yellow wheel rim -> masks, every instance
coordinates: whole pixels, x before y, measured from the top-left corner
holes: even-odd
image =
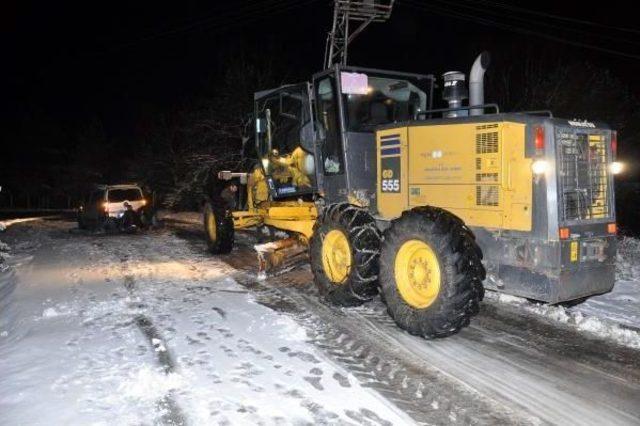
[[[352,264],[352,259],[350,247],[347,237],[341,230],[335,229],[326,234],[323,241],[322,250],[322,258],[324,271],[331,282],[335,284],[342,284],[349,275]]]
[[[396,285],[401,296],[406,303],[412,307],[420,309],[426,308],[432,304],[437,298],[440,291],[441,279],[441,275],[440,266],[436,254],[428,244],[420,240],[409,240],[402,245],[396,255],[395,262],[395,277]]]
[[[207,216],[207,223],[206,221],[208,235],[211,241],[216,241],[217,237],[217,231],[216,220],[215,216],[212,211]]]

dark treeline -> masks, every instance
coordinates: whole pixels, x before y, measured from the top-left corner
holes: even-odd
[[[219,54],[218,68],[211,71],[211,76],[200,84],[201,91],[172,105],[143,104],[130,113],[131,131],[126,134],[111,134],[99,114],[91,115],[82,123],[55,121],[36,110],[23,114],[6,142],[24,146],[43,146],[33,141],[48,139],[47,148],[12,150],[17,157],[0,171],[0,208],[73,208],[91,184],[136,181],[154,191],[165,206],[177,209],[197,209],[205,194],[205,185],[217,169],[240,167],[243,128],[250,125],[246,115],[252,111],[252,95],[255,91],[308,79],[315,69],[288,66],[290,53],[274,45],[259,50],[236,46]],[[637,100],[624,82],[607,69],[590,63],[562,60],[549,51],[530,49],[511,52],[507,49],[493,51],[493,62],[487,74],[486,101],[498,103],[504,111],[550,109],[559,117],[604,121],[619,130],[619,158],[629,164],[620,186],[619,200],[634,199],[635,186],[624,183],[638,181],[638,168],[633,166],[633,160],[639,158],[640,111]],[[631,218],[628,207],[620,216]],[[424,70],[436,74],[447,70]],[[26,154],[30,161],[23,161]]]

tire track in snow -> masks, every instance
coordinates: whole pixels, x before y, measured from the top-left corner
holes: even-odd
[[[134,317],[134,322],[140,330],[147,340],[151,348],[156,355],[157,360],[162,368],[165,376],[176,372],[176,363],[168,349],[168,345],[150,318],[143,314],[139,314]],[[187,424],[185,415],[175,399],[172,391],[168,391],[156,404],[161,415],[158,423],[162,425],[182,426]],[[123,284],[128,293],[133,296],[135,295],[135,278],[129,274],[125,274]],[[124,255],[121,259],[123,266],[123,272],[128,271],[128,256]]]
[[[139,329],[143,332],[149,343],[157,355],[157,358],[166,375],[175,372],[175,362],[167,349],[166,343],[150,319],[143,315],[137,315],[134,320]],[[159,423],[169,425],[185,425],[186,421],[185,417],[181,409],[177,403],[171,391],[158,401],[157,405],[162,413]]]
[[[362,381],[369,380],[375,388],[417,420],[451,423],[484,423],[487,406],[499,407],[496,413],[517,412],[523,422],[557,423],[578,419],[585,424],[611,421],[627,424],[637,422],[638,411],[633,402],[638,388],[637,351],[609,344],[610,351],[603,351],[602,342],[556,324],[549,324],[523,312],[515,313],[487,304],[475,323],[458,336],[442,341],[429,341],[413,337],[399,330],[378,301],[360,308],[339,311],[322,303],[304,271],[296,271],[262,282],[270,290],[264,291],[252,283],[251,265],[247,263],[248,249],[240,244],[233,257],[220,257],[236,271],[234,278],[257,295],[258,301],[289,313],[309,329],[325,327],[328,332],[335,332],[343,344],[337,347],[330,337],[325,335],[317,344]],[[439,418],[423,406],[415,407],[408,389],[416,390],[414,395],[429,395],[429,390],[420,389],[420,382],[428,388],[446,389],[442,394],[460,400],[463,389],[472,390],[485,405],[461,411],[456,420]],[[405,354],[411,360],[400,367],[417,364],[424,374],[416,380],[401,370],[399,376],[404,376],[400,382],[385,381],[383,374],[377,374],[382,365],[374,358],[390,352],[401,360]],[[431,378],[429,371],[434,371],[459,384],[453,390]],[[573,415],[565,409],[572,405],[582,407]],[[359,359],[365,359],[365,365],[357,365]],[[296,313],[306,308],[306,316]],[[611,389],[602,396],[603,387]],[[371,362],[370,348],[375,351]],[[502,423],[492,418],[489,423]],[[346,331],[344,336],[339,335],[339,330]]]
[[[497,404],[491,399],[431,368],[422,360],[392,345],[379,328],[368,327],[345,311],[328,305],[321,301],[314,286],[306,278],[306,274],[295,271],[258,281],[252,271],[236,263],[232,265],[225,261],[233,258],[222,258],[228,274],[238,283],[252,292],[257,302],[272,309],[289,314],[307,331],[311,343],[317,347],[330,359],[347,370],[364,386],[373,389],[408,415],[419,424],[492,424],[496,425],[531,424],[536,422],[530,416],[520,417],[518,413]],[[374,316],[396,329],[395,324],[384,311]],[[249,259],[244,253],[238,253],[242,259]]]
[[[310,280],[308,271],[298,269],[259,281],[256,276],[255,254],[249,242],[240,238],[232,255],[213,258],[207,255],[203,237],[199,234],[179,232],[176,236],[188,242],[195,256],[202,259],[199,268],[213,267],[229,276],[253,294],[257,303],[292,316],[307,332],[311,343],[321,350],[328,358],[348,371],[364,386],[374,390],[391,403],[395,405],[420,425],[440,424],[465,425],[471,424],[520,425],[537,423],[535,418],[521,415],[440,372],[407,351],[393,346],[381,331],[380,327],[363,327],[364,323],[346,310],[329,306],[320,300],[316,289]],[[375,316],[393,329],[398,330],[393,321],[385,312],[379,312]]]
[[[363,383],[369,382],[371,386],[418,421],[439,424],[563,423],[577,421],[585,424],[636,423],[639,415],[637,393],[633,389],[640,389],[636,357],[638,352],[595,338],[590,338],[559,324],[553,324],[522,312],[513,312],[487,303],[473,325],[458,335],[443,341],[430,341],[414,337],[402,332],[386,314],[380,301],[361,308],[342,310],[326,306],[319,301],[308,272],[296,271],[256,284],[252,252],[248,243],[240,239],[232,255],[207,261],[203,238],[194,234],[185,237],[195,255],[218,269],[220,260],[229,265],[224,271],[255,295],[258,302],[291,315],[308,330],[320,331],[320,336],[315,343],[331,358],[347,368]],[[458,417],[443,417],[441,412],[430,410],[428,402],[433,395],[445,397],[445,405],[436,399],[431,408],[445,408]],[[399,362],[390,369],[384,362],[387,355]],[[465,390],[476,395],[476,399],[464,395]],[[566,407],[579,407],[574,412]]]

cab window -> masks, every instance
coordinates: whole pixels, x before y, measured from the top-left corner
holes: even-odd
[[[318,126],[324,135],[324,139],[321,149],[323,170],[325,175],[332,175],[343,174],[343,152],[342,143],[339,130],[338,109],[334,88],[335,86],[333,77],[327,77],[316,84],[316,106],[317,110],[316,114]]]
[[[372,132],[378,125],[418,119],[418,113],[426,111],[427,99],[426,93],[409,81],[399,79],[368,76],[368,86],[366,94],[343,94],[346,111],[346,124],[349,131],[360,132]]]
[[[256,134],[258,142],[258,153],[270,187],[279,196],[290,196],[300,193],[310,192],[315,186],[315,166],[313,153],[306,151],[302,138],[302,129],[310,123],[310,110],[306,83],[304,86],[297,86],[283,89],[265,98],[258,100],[256,106],[257,115],[265,128]]]

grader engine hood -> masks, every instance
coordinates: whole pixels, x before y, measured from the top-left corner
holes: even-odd
[[[379,132],[379,162],[378,209],[382,216],[391,218],[399,216],[407,208],[428,205],[444,208],[462,218],[467,225],[526,231],[532,230],[532,184],[531,159],[525,155],[526,141],[525,124],[512,122],[466,123],[449,120],[437,125],[421,125],[417,123],[407,127]]]
[[[397,127],[388,126],[377,132],[378,175],[377,190],[377,213],[382,220],[399,218],[403,212],[421,206],[440,207],[456,215],[472,229],[482,249],[488,269],[507,293],[550,302],[558,302],[608,291],[613,284],[615,249],[615,220],[613,182],[615,135],[606,125],[523,114],[493,114],[480,117],[462,117],[413,122]]]

